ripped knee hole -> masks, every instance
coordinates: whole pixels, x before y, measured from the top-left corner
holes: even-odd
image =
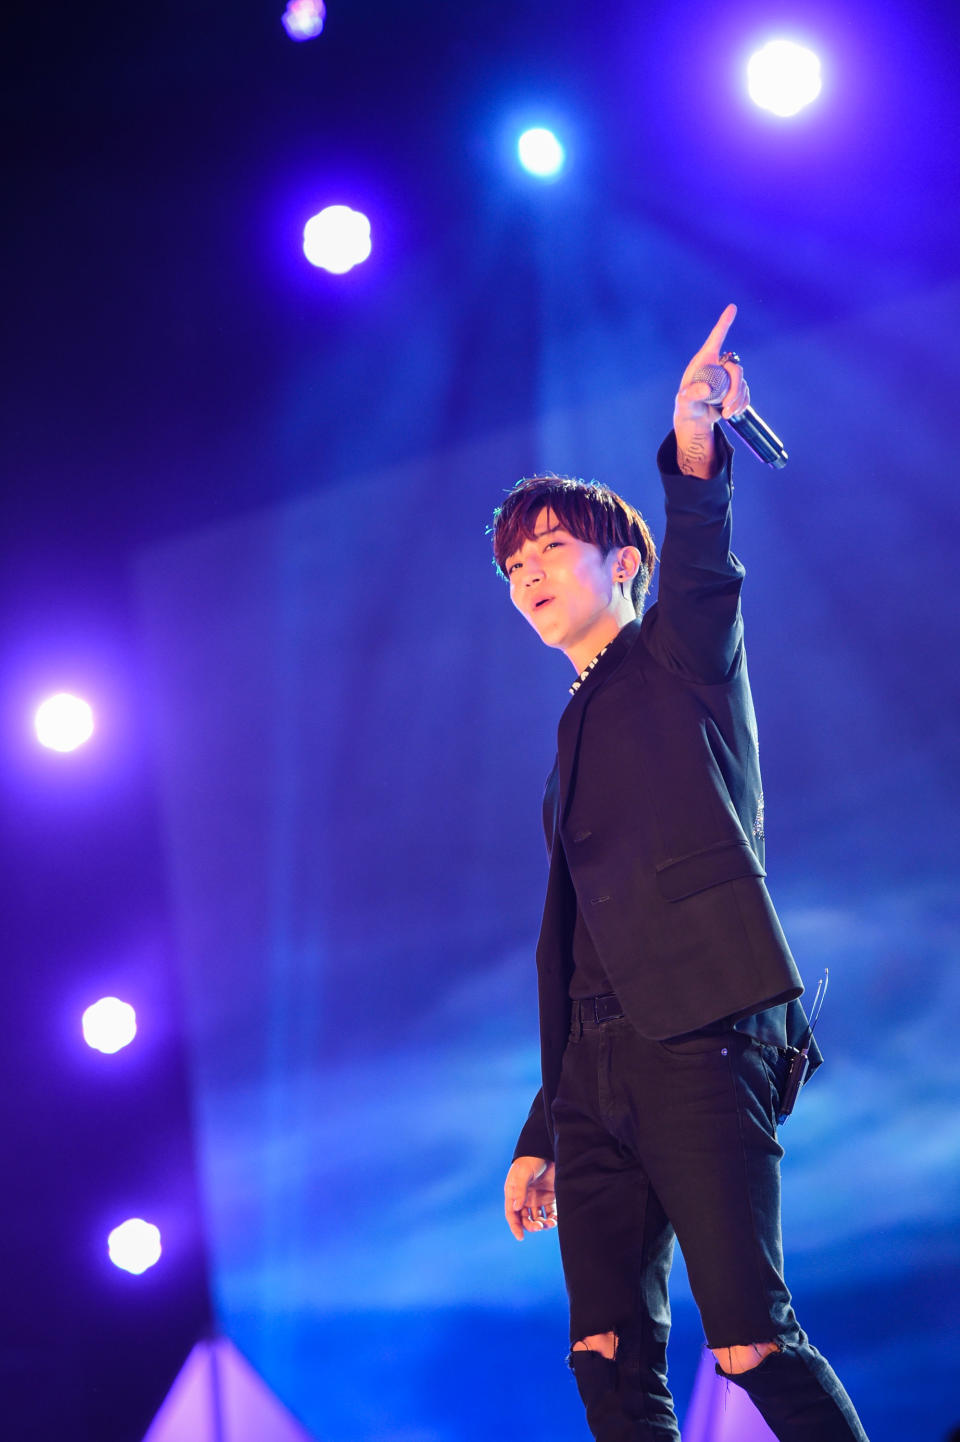
[[[722,1371],[729,1376],[739,1375],[755,1368],[768,1356],[780,1350],[780,1343],[773,1341],[710,1349]]]
[[[616,1356],[619,1340],[617,1334],[611,1331],[603,1334],[596,1334],[588,1336],[573,1343],[571,1352],[596,1352],[601,1354],[609,1360],[613,1360]]]

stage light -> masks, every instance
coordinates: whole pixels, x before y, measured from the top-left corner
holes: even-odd
[[[158,1262],[162,1252],[160,1231],[156,1226],[141,1219],[135,1218],[126,1221],[115,1228],[108,1235],[108,1250],[111,1261],[119,1268],[137,1276]]]
[[[84,1011],[82,1018],[82,1029],[85,1040],[90,1047],[106,1054],[114,1054],[132,1042],[137,1032],[136,1013],[131,1005],[115,997],[106,997],[93,1004]]]
[[[552,131],[544,128],[532,128],[525,131],[520,137],[517,144],[517,152],[521,163],[528,172],[542,178],[551,178],[560,173],[565,161],[565,149]]]
[[[47,748],[63,752],[72,751],[89,739],[94,730],[93,713],[87,702],[67,693],[59,693],[46,699],[37,709],[34,720],[35,730],[39,742]]]
[[[372,249],[370,222],[366,216],[343,205],[332,205],[310,218],[305,225],[303,235],[303,249],[310,264],[341,275],[368,258]]]
[[[305,41],[316,37],[323,31],[326,15],[326,9],[323,0],[289,0],[281,21],[288,36],[295,41]]]
[[[820,59],[809,49],[788,39],[771,40],[752,56],[747,66],[749,94],[757,105],[781,117],[793,116],[817,97],[822,87]]]

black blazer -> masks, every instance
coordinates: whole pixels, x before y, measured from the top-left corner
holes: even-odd
[[[666,527],[662,549],[658,600],[642,619],[625,626],[568,704],[559,722],[557,758],[544,795],[544,824],[551,866],[537,951],[543,1084],[519,1139],[515,1155],[553,1156],[551,1104],[569,1031],[573,931],[578,902],[602,965],[628,1017],[642,1035],[654,1039],[676,1036],[723,1018],[751,1018],[740,1026],[775,1045],[797,1044],[806,1022],[797,1002],[803,985],[765,886],[763,808],[756,726],[746,667],[739,596],[745,570],[730,550],[731,448],[717,431],[725,462],[718,476],[709,481],[678,475],[673,434],[657,456],[666,495]]]

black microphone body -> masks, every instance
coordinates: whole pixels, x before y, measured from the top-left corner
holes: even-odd
[[[781,440],[749,405],[737,419],[723,418],[725,424],[732,428],[761,461],[778,469],[785,467],[788,456]],[[710,364],[700,367],[693,377],[694,381],[709,384],[712,392],[707,399],[709,404],[717,404],[723,400],[730,388],[730,376],[724,366]]]
[[[806,1079],[809,1068],[809,1040],[805,1048],[792,1058],[784,1085],[782,1098],[779,1104],[777,1120],[781,1126],[793,1112],[800,1090]]]

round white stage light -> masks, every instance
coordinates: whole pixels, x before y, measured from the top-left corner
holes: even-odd
[[[343,274],[369,257],[372,249],[370,220],[363,214],[343,205],[332,205],[310,218],[305,225],[303,235],[303,249],[308,262],[336,274]]]
[[[36,711],[34,719],[35,732],[38,740],[44,747],[62,752],[72,751],[89,739],[94,729],[93,712],[88,703],[80,698],[68,693],[59,693],[44,700]]]
[[[137,1032],[136,1012],[131,1005],[115,997],[107,997],[99,1000],[84,1011],[82,1018],[82,1027],[84,1038],[89,1046],[105,1054],[114,1054],[132,1042]]]
[[[156,1226],[141,1219],[135,1218],[126,1221],[115,1228],[108,1235],[108,1250],[111,1261],[119,1268],[136,1275],[141,1274],[159,1261],[162,1252],[160,1231]]]
[[[527,129],[520,137],[517,144],[517,152],[522,166],[530,173],[542,178],[550,178],[556,176],[563,167],[566,157],[564,147],[552,131],[541,127]]]
[[[777,39],[769,42],[751,57],[747,69],[749,95],[757,105],[781,117],[793,116],[810,103],[820,94],[822,87],[821,63],[817,55],[807,47],[786,39]]]

